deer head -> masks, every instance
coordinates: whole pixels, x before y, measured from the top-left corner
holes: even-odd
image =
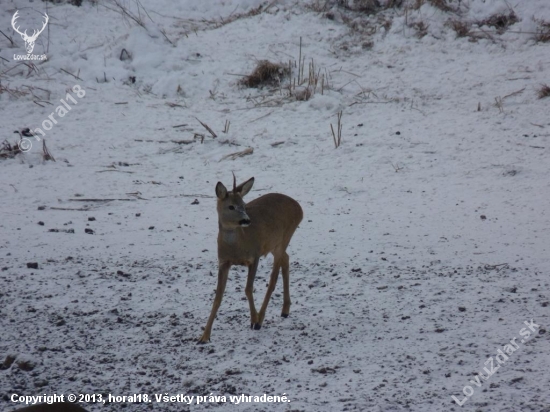
[[[19,29],[19,26],[16,27],[16,21],[18,17],[18,12],[17,10],[12,19],[12,26],[17,33],[21,35],[22,39],[25,41],[25,45],[26,49],[29,54],[33,51],[37,37],[40,35],[45,28],[49,20],[48,14],[44,14],[45,20],[41,29],[39,30],[33,30],[33,34],[29,36],[26,30],[22,33]]]

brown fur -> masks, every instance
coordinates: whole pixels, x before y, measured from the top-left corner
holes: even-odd
[[[245,292],[249,302],[252,328],[261,329],[269,300],[277,282],[279,272],[282,268],[284,292],[284,300],[282,316],[288,317],[291,303],[289,289],[289,257],[286,250],[291,239],[303,216],[302,208],[295,200],[283,194],[271,193],[260,197],[246,204],[242,199],[253,186],[253,178],[236,187],[230,192],[220,183],[216,186],[218,219],[219,217],[218,254],[219,268],[217,289],[211,313],[199,343],[205,343],[210,340],[211,328],[222,300],[230,267],[234,265],[247,266],[249,270]],[[261,309],[257,312],[254,304],[253,291],[253,284],[260,257],[273,253],[274,261],[269,284]]]

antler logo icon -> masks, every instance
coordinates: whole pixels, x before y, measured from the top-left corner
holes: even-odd
[[[16,27],[16,21],[18,17],[18,11],[16,11],[12,19],[12,26],[17,33],[21,35],[22,39],[25,41],[25,45],[27,53],[31,54],[33,51],[37,37],[40,35],[45,28],[49,20],[48,14],[44,14],[45,20],[41,29],[37,31],[38,30],[33,30],[33,34],[29,36],[26,30],[22,33],[19,29],[19,26]]]

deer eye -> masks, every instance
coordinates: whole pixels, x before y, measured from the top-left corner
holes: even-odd
[[[231,204],[228,208],[231,210],[235,210],[235,207],[232,205]]]

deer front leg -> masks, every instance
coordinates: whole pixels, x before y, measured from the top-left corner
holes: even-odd
[[[248,300],[250,309],[251,323],[251,329],[260,329],[261,326],[258,321],[258,314],[255,307],[253,293],[253,286],[258,265],[259,261],[259,256],[249,266],[246,288],[245,289],[245,294]]]
[[[217,287],[215,296],[211,312],[202,336],[197,343],[202,344],[207,343],[210,339],[211,332],[212,326],[222,301],[227,282],[229,270],[232,264],[229,263],[224,263],[219,266]]]

